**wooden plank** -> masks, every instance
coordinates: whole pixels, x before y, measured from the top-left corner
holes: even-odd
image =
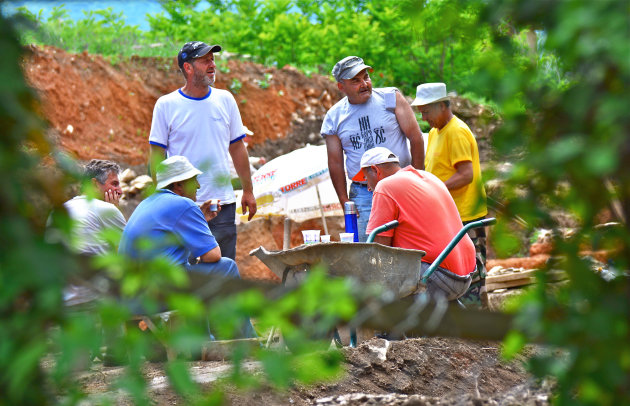
[[[511,280],[526,279],[530,277],[534,277],[537,270],[528,270],[524,271],[512,272],[503,274],[495,275],[488,275],[486,279],[486,284],[491,283],[510,281]]]
[[[486,289],[488,292],[493,291],[497,289],[504,289],[514,287],[522,286],[532,284],[535,282],[535,278],[525,278],[523,279],[519,279],[497,282],[490,283],[486,279]]]
[[[491,277],[486,278],[486,290],[489,292],[498,289],[502,289],[527,285],[532,284],[536,282],[535,274],[536,270],[521,272]],[[547,272],[548,281],[553,282],[567,279],[567,274],[563,271],[558,270]],[[503,278],[508,276],[513,278]]]

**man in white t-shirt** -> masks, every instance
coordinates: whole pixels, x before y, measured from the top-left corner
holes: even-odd
[[[360,161],[365,151],[377,147],[386,147],[398,156],[402,166],[412,165],[418,169],[424,169],[424,143],[421,131],[409,104],[401,93],[394,87],[373,89],[368,70],[373,69],[356,56],[348,56],[337,63],[332,71],[338,87],[346,96],[332,107],[327,113],[322,124],[321,134],[326,140],[329,170],[332,182],[342,207],[348,201],[354,201],[358,214],[359,239],[364,242],[367,238],[366,227],[370,216],[372,201],[372,192],[368,190],[367,184],[360,167]],[[352,182],[348,192],[345,172]],[[344,153],[345,155],[345,171],[344,173]]]
[[[203,202],[209,199],[219,199],[221,203],[220,215],[208,222],[210,230],[217,240],[224,256],[235,259],[236,247],[236,228],[235,221],[236,199],[231,183],[228,155],[231,157],[240,180],[243,191],[241,202],[243,213],[249,212],[249,220],[253,217],[257,210],[252,185],[248,154],[243,140],[245,136],[244,128],[236,102],[232,94],[225,90],[212,87],[215,81],[216,69],[214,53],[221,51],[220,45],[211,45],[198,41],[185,43],[178,55],[178,63],[185,80],[185,86],[158,99],[154,108],[150,137],[150,162],[151,174],[155,180],[155,166],[166,157],[177,155],[185,156],[192,164],[203,172],[198,178],[200,185],[196,198],[197,202]]]
[[[115,251],[117,247],[112,247],[103,236],[104,231],[108,230],[122,231],[126,224],[126,220],[117,206],[122,192],[119,179],[120,167],[117,163],[110,161],[93,159],[85,166],[85,178],[89,179],[96,192],[96,196],[89,196],[85,194],[79,195],[63,204],[74,223],[70,246],[79,253],[91,255],[99,255]]]
[[[117,250],[117,244],[112,243],[110,238],[105,238],[104,234],[108,231],[122,233],[127,221],[117,206],[122,195],[119,178],[121,168],[117,163],[110,161],[93,159],[85,166],[84,173],[85,179],[90,181],[95,193],[94,197],[82,193],[63,204],[73,222],[73,225],[69,241],[62,239],[75,252],[87,255],[103,255]],[[97,296],[91,288],[71,284],[64,289],[64,299],[67,305],[77,304],[89,301]],[[55,241],[57,232],[52,228],[49,232],[49,238]]]

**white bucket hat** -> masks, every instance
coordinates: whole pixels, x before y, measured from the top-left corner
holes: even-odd
[[[193,166],[186,157],[176,155],[168,158],[158,164],[156,172],[157,184],[156,188],[160,189],[164,188],[172,183],[189,179],[203,173]]]
[[[415,100],[411,104],[411,106],[420,106],[447,100],[451,99],[447,94],[446,89],[446,85],[443,83],[426,83],[417,86],[416,96]]]

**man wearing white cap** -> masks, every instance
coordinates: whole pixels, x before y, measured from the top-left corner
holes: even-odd
[[[365,232],[372,204],[372,194],[368,189],[359,165],[361,157],[365,151],[375,147],[387,147],[398,155],[405,166],[410,164],[419,169],[424,168],[424,144],[421,131],[409,104],[398,90],[392,87],[373,89],[369,73],[373,69],[356,56],[349,56],[337,62],[332,71],[340,91],[347,95],[327,112],[321,128],[321,134],[326,140],[328,156],[328,165],[332,182],[342,207],[348,201],[354,201],[358,212],[359,241],[365,241],[367,237]],[[348,194],[346,173],[352,181]]]
[[[428,122],[432,128],[429,132],[425,162],[425,168],[445,183],[455,202],[464,225],[484,218],[487,214],[486,195],[482,180],[477,142],[469,127],[451,112],[450,100],[444,83],[426,83],[417,86],[416,98],[411,105],[416,107],[422,115],[422,119]],[[484,228],[476,228],[469,232],[477,249],[480,272],[485,269],[486,253],[486,234]],[[485,280],[476,274],[471,291],[470,298],[476,302],[480,301],[479,297],[483,295]]]
[[[444,183],[431,173],[408,166],[401,169],[398,157],[387,149],[378,147],[365,152],[361,160],[360,165],[367,180],[368,186],[374,193],[372,210],[367,228],[368,233],[381,225],[394,220],[399,221],[399,226],[376,236],[375,242],[385,245],[426,251],[421,264],[423,274],[462,227],[461,221],[455,204]],[[427,281],[427,292],[433,296],[441,296],[450,301],[458,298],[465,294],[471,282],[471,276],[476,269],[474,244],[466,234]]]
[[[202,173],[183,156],[171,156],[160,163],[156,169],[157,189],[155,193],[140,203],[129,219],[123,233],[119,248],[119,252],[137,260],[149,260],[162,255],[175,264],[182,265],[189,271],[219,274],[228,277],[239,278],[239,273],[236,264],[232,259],[223,257],[219,246],[207,223],[218,214],[210,209],[211,203],[210,199],[199,206],[194,201],[199,184],[196,177]],[[194,264],[189,263],[189,258],[199,258],[199,263]]]
[[[232,158],[243,192],[240,204],[244,213],[249,212],[249,220],[256,214],[256,203],[253,193],[248,155],[244,140],[246,135],[236,101],[230,92],[213,87],[217,71],[213,55],[223,49],[218,45],[209,45],[198,40],[184,44],[178,54],[178,65],[185,79],[185,86],[159,98],[155,105],[149,139],[150,147],[150,170],[155,180],[155,165],[164,158],[176,155],[186,156],[194,166],[201,170],[199,177],[200,188],[193,200],[203,202],[209,199],[221,199],[222,211],[208,223],[221,248],[224,256],[234,259],[236,251],[236,200],[231,182],[228,155]]]

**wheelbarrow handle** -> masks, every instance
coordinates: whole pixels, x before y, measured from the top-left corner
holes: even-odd
[[[366,242],[370,243],[374,241],[375,237],[380,233],[387,231],[398,226],[399,222],[397,220],[393,220],[380,226],[374,229],[369,235],[366,241]]]
[[[439,266],[443,261],[459,242],[463,237],[470,229],[482,227],[494,224],[496,223],[496,218],[488,218],[466,224],[449,243],[436,259],[429,267],[425,273],[422,278],[422,283],[426,284],[429,277]]]

